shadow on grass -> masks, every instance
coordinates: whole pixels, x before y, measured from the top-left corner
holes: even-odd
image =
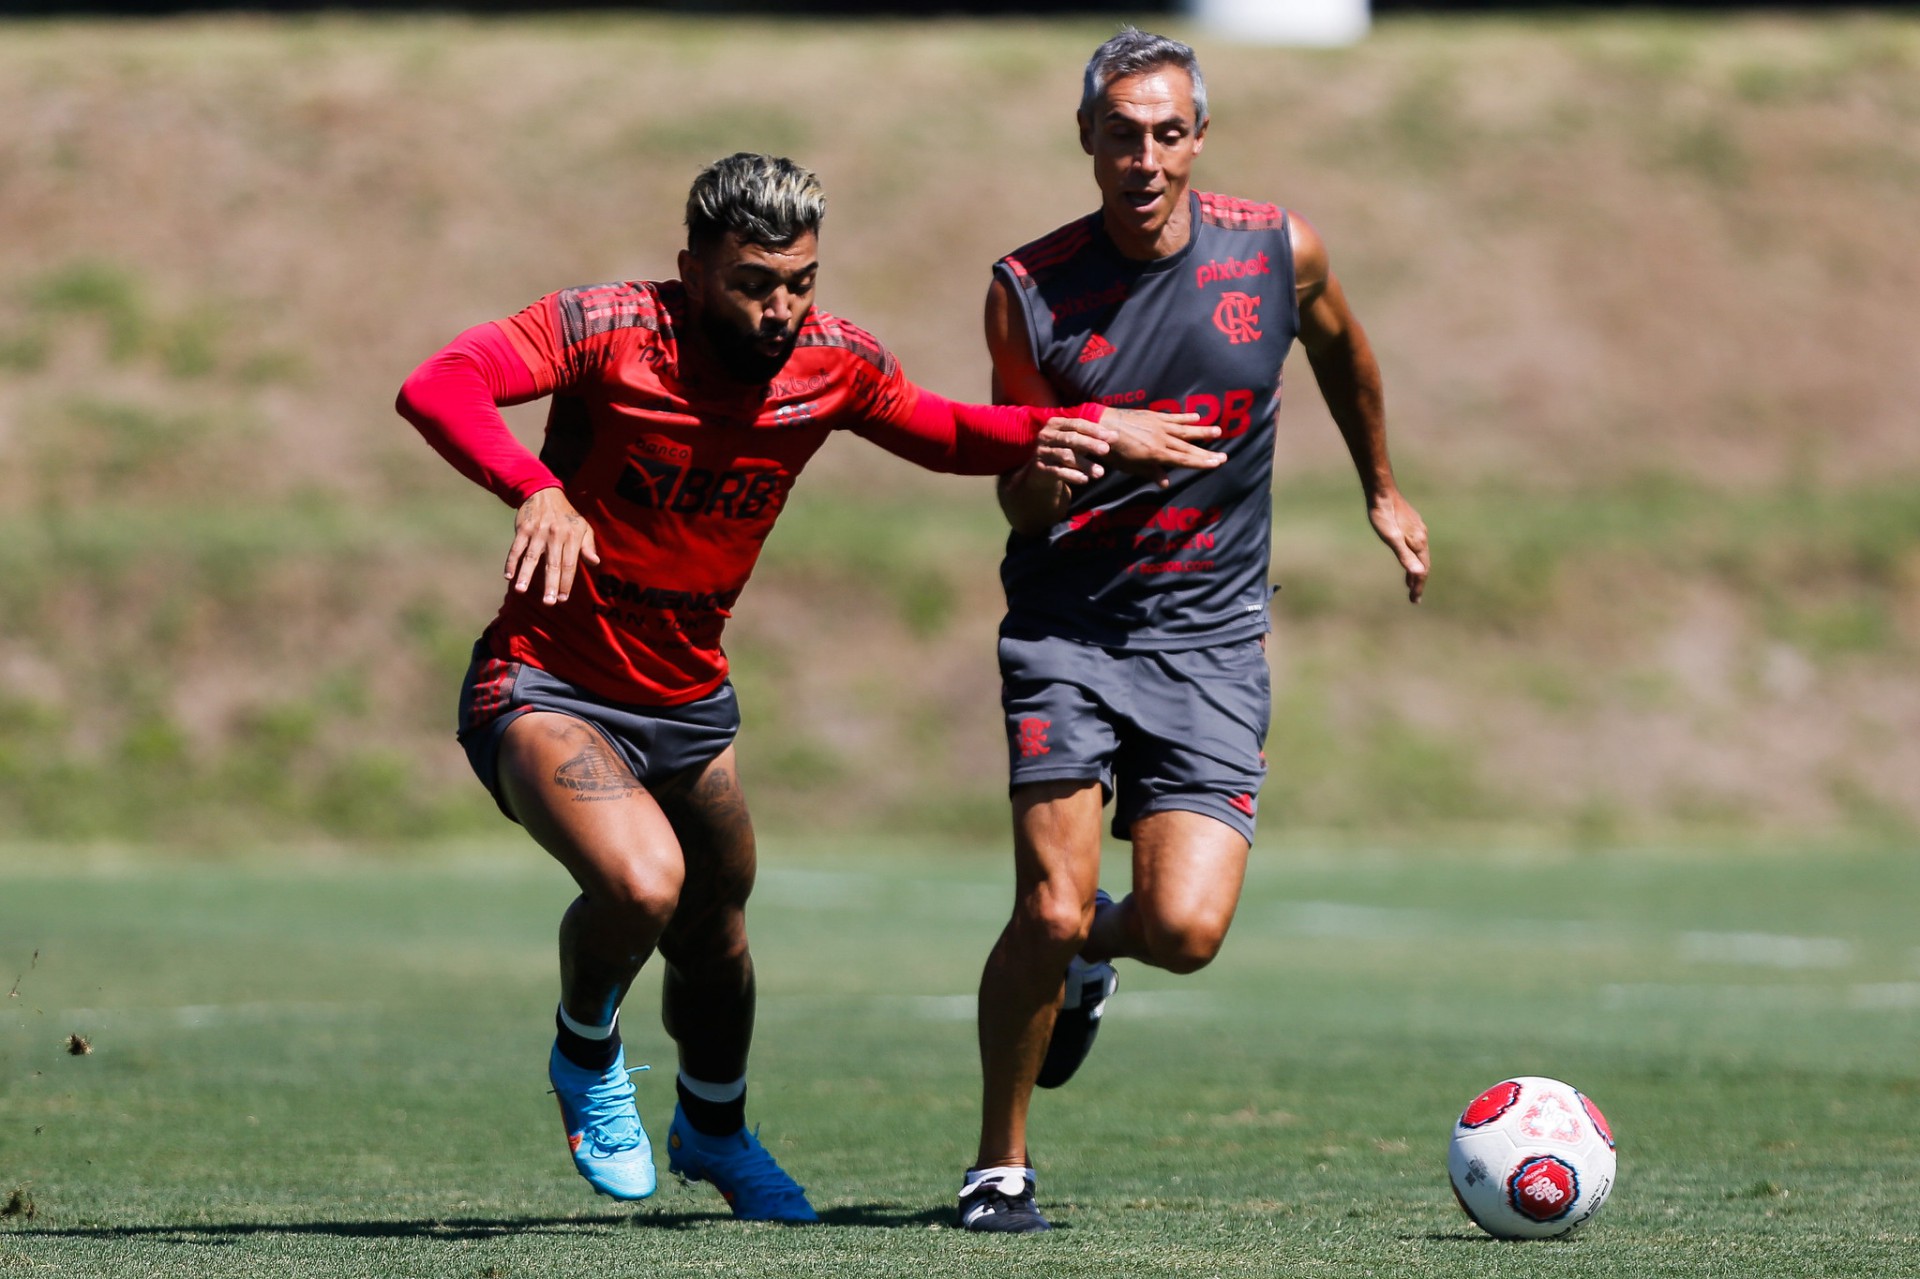
[[[198,1223],[187,1225],[29,1227],[5,1231],[5,1235],[27,1238],[144,1239],[214,1247],[237,1238],[260,1236],[325,1236],[362,1239],[482,1240],[528,1233],[568,1234],[596,1232],[618,1227],[669,1230],[687,1230],[734,1221],[727,1212],[644,1212],[614,1217],[535,1217],[351,1221]],[[873,1229],[922,1229],[951,1222],[950,1208],[910,1209],[894,1205],[868,1204],[829,1209],[821,1214],[821,1225]]]

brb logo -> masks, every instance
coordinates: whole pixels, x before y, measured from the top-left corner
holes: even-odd
[[[1213,324],[1227,336],[1230,343],[1236,345],[1257,341],[1261,336],[1259,325],[1259,308],[1261,300],[1258,296],[1236,291],[1222,293],[1213,313]]]
[[[770,518],[777,513],[792,478],[783,471],[730,469],[719,471],[685,465],[665,457],[644,455],[652,450],[636,450],[615,486],[616,495],[637,506],[680,514],[743,520]]]
[[[1253,423],[1251,413],[1256,395],[1252,389],[1231,389],[1219,395],[1203,392],[1188,395],[1183,400],[1167,399],[1153,401],[1147,405],[1149,409],[1170,414],[1191,413],[1199,417],[1198,426],[1218,425],[1222,430],[1217,443],[1236,438],[1245,433]]]
[[[1022,758],[1032,758],[1050,753],[1050,747],[1047,740],[1051,724],[1050,720],[1035,718],[1024,718],[1020,721],[1017,738],[1017,747]]]
[[[1543,1222],[1555,1220],[1569,1213],[1578,1195],[1578,1179],[1574,1168],[1554,1156],[1540,1156],[1522,1162],[1508,1181],[1508,1199],[1514,1210],[1531,1220]]]

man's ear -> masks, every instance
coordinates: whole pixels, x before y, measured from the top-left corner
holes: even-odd
[[[1210,115],[1201,119],[1195,133],[1194,153],[1198,154],[1203,147],[1210,119]]]
[[[1076,119],[1080,144],[1084,152],[1089,155],[1093,154],[1091,121],[1085,111],[1076,111]]]
[[[690,299],[698,303],[702,298],[704,282],[699,269],[699,260],[690,250],[681,249],[677,257],[677,268],[680,279]]]

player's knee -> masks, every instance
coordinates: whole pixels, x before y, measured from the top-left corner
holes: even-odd
[[[605,878],[590,895],[600,908],[611,913],[629,927],[657,935],[668,926],[678,906],[681,884],[661,877],[630,874]]]
[[[1191,974],[1209,965],[1223,946],[1226,933],[1226,921],[1209,918],[1155,918],[1150,912],[1143,921],[1149,960],[1153,965],[1177,974]]]
[[[1042,885],[1024,897],[1016,914],[1016,922],[1031,943],[1067,957],[1076,952],[1086,941],[1093,919],[1093,902],[1072,891],[1052,885]]]

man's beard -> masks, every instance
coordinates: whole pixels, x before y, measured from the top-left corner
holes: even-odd
[[[784,367],[797,342],[798,331],[783,333],[778,353],[770,355],[759,349],[760,336],[742,333],[711,313],[699,316],[699,327],[711,350],[724,370],[734,379],[756,385],[767,383]]]

